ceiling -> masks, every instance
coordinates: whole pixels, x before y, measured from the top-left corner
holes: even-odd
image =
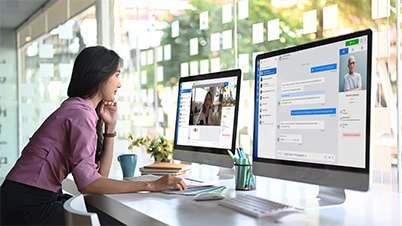
[[[45,5],[45,4],[51,0],[0,0],[0,28],[16,29],[39,9]]]

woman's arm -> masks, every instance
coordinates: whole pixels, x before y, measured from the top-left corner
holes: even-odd
[[[113,158],[114,142],[114,137],[104,137],[104,150],[101,156],[100,163],[100,167],[98,171],[103,177],[108,177]],[[105,133],[114,134],[116,125],[105,124]]]
[[[86,193],[95,194],[105,194],[128,193],[132,193],[140,191],[155,191],[153,192],[163,191],[172,188],[178,188],[179,190],[183,190],[187,189],[186,185],[182,179],[173,176],[168,174],[161,178],[155,181],[149,182],[124,181],[116,180],[103,177],[96,180],[90,184],[80,190],[80,192],[86,194]]]
[[[117,119],[117,101],[103,101],[99,108],[99,114],[101,118],[105,123],[105,133],[111,134],[115,132]],[[113,157],[114,141],[114,137],[104,137],[104,150],[101,157],[100,162],[100,167],[98,171],[103,177],[108,177]]]

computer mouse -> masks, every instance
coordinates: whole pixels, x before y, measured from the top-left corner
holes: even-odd
[[[226,196],[218,193],[214,193],[210,192],[211,193],[205,193],[199,194],[195,196],[194,196],[193,200],[198,201],[216,200],[224,199],[225,197]]]
[[[275,220],[275,222],[283,223],[295,221],[302,220],[306,218],[307,216],[307,214],[303,212],[296,210],[284,210],[286,211],[281,211],[274,214],[270,215],[271,218]]]

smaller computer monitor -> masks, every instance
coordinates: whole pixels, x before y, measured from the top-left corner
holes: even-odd
[[[241,69],[235,70],[225,71],[195,76],[185,77],[180,78],[179,82],[177,112],[173,156],[174,160],[225,167],[233,168],[233,161],[227,153],[228,149],[235,150],[239,101],[241,78]]]

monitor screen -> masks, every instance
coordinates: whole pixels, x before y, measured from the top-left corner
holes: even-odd
[[[258,55],[256,59],[255,93],[254,150],[253,156],[254,166],[254,172],[259,175],[326,186],[359,190],[368,190],[370,185],[369,178],[371,86],[372,30],[368,30]]]
[[[179,87],[177,113],[175,137],[173,156],[176,160],[188,161],[197,163],[229,167],[233,167],[233,161],[227,153],[228,149],[234,150],[236,139],[238,108],[241,76],[241,72],[238,68],[237,70],[226,71],[196,76],[186,77],[181,78],[179,82]]]

